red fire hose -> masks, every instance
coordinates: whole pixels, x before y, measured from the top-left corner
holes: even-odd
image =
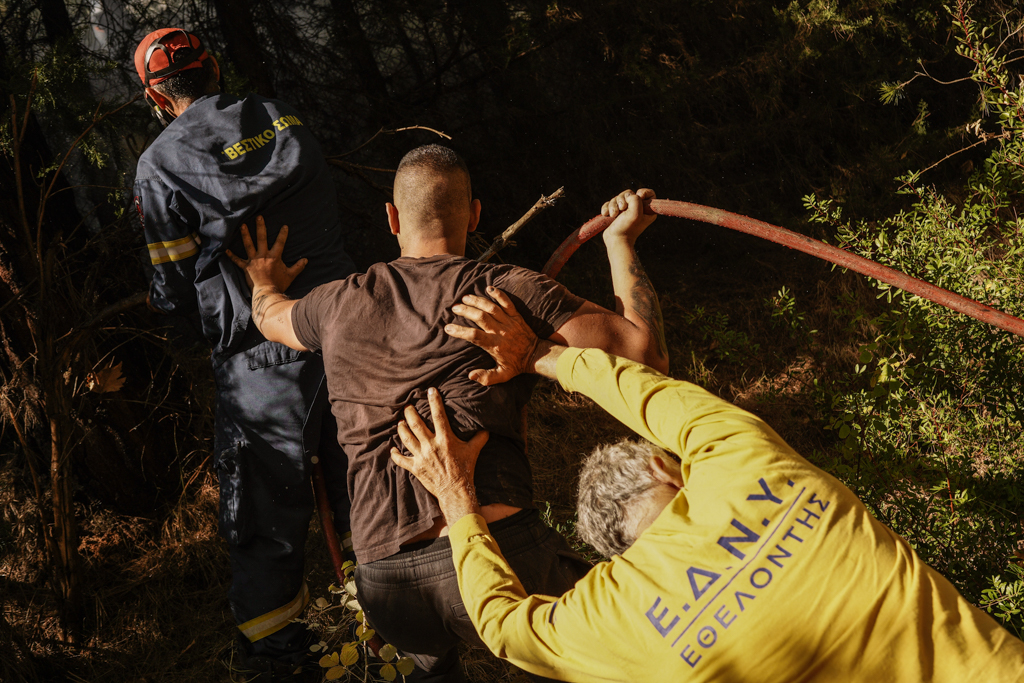
[[[650,201],[650,211],[659,215],[690,219],[712,224],[753,235],[817,257],[896,287],[1024,338],[1024,321],[995,309],[857,255],[783,228],[736,214],[704,206],[673,200],[655,199]],[[584,243],[604,230],[612,222],[608,217],[596,216],[570,235],[559,247],[544,266],[543,272],[554,278],[572,254]]]

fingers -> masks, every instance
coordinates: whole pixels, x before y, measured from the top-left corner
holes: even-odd
[[[428,399],[434,431],[439,441],[443,441],[454,435],[450,427],[444,408],[442,398],[436,388],[432,387],[428,389]]]
[[[280,257],[283,253],[288,233],[288,226],[284,224],[281,228],[273,246],[270,252],[270,256],[275,257]],[[261,218],[257,220],[263,220]]]
[[[415,458],[404,456],[397,448],[392,447],[390,451],[392,461],[399,467],[415,475],[414,467],[416,463]]]
[[[509,314],[516,312],[515,305],[509,296],[500,289],[493,287],[488,287],[487,290],[490,297],[503,309]]]
[[[630,190],[629,194],[622,198],[626,206],[623,209],[622,213],[626,213],[629,218],[634,219],[643,211],[643,200],[637,195]]]
[[[498,312],[498,306],[491,299],[469,294],[463,297],[462,303],[468,306],[478,309],[492,315]],[[497,291],[499,291],[493,288],[488,288]]]
[[[256,249],[257,249],[256,253],[266,253],[267,247],[266,227],[265,222],[262,216],[257,216],[256,220],[257,230]]]
[[[399,437],[403,444],[410,453],[415,453],[419,451],[420,445],[419,440],[415,437],[405,421],[400,421],[398,424],[397,429]]]
[[[514,303],[505,293],[495,287],[488,287],[487,291],[491,299],[469,294],[464,296],[461,304],[457,304],[452,307],[453,313],[477,323],[483,331],[493,331],[489,323],[503,312],[509,315],[517,314]]]
[[[485,318],[491,318],[492,314],[477,307],[470,305],[456,304],[452,306],[452,312],[457,315],[472,321],[482,328]]]
[[[642,188],[636,191],[642,202],[642,210],[645,215],[657,215],[652,209],[650,204],[653,199],[656,199],[656,195],[655,191],[649,188]]]
[[[607,202],[602,205],[601,214],[607,217],[614,218],[629,208],[628,198],[636,195],[630,188],[617,195]]]
[[[458,325],[452,323],[446,325],[444,329],[446,333],[450,336],[465,340],[475,345],[479,345],[484,343],[485,338],[481,331],[475,328],[471,328]]]
[[[248,264],[247,260],[242,259],[235,255],[230,250],[226,250],[225,255],[238,267],[245,270]]]
[[[489,440],[489,432],[485,431],[479,431],[469,440],[468,445],[478,453]]]
[[[425,442],[431,440],[434,436],[413,406],[409,405],[404,410],[406,428],[421,442]],[[402,423],[399,423],[399,430],[401,435]]]
[[[506,368],[499,367],[491,369],[476,369],[471,371],[468,376],[471,380],[475,381],[483,386],[491,386],[497,384],[503,383],[516,376]]]
[[[293,279],[298,276],[298,274],[302,272],[308,263],[308,259],[304,258],[298,261],[290,267],[286,268],[286,272],[289,277]]]
[[[257,252],[252,240],[247,226],[243,224],[241,227],[241,231],[243,243],[248,259],[251,259],[255,257]]]

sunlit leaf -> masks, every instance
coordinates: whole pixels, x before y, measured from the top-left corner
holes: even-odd
[[[348,672],[344,666],[337,666],[327,671],[325,676],[326,680],[336,680],[340,678]]]
[[[411,658],[403,657],[397,660],[395,665],[398,672],[404,676],[407,676],[411,674],[415,668],[415,664]]]
[[[97,393],[104,393],[115,392],[121,389],[126,380],[122,375],[122,363],[119,362],[115,365],[109,365],[104,368],[88,374],[86,378],[86,387],[90,390]]]
[[[349,599],[345,604],[348,609],[361,613],[362,609],[360,603],[355,599]],[[360,617],[359,619],[361,622],[362,620]]]
[[[320,667],[324,668],[328,668],[333,667],[338,665],[339,661],[339,655],[336,651],[327,655],[325,655],[320,659],[318,663]]]
[[[350,579],[345,582],[344,587],[347,592],[354,597],[357,595],[357,588],[354,580]]]
[[[343,647],[340,653],[340,663],[346,666],[350,666],[359,660],[359,650],[355,643],[346,643]]]
[[[394,681],[397,676],[397,672],[394,666],[390,664],[385,664],[380,671],[380,675],[384,680],[389,681]]]
[[[380,649],[378,653],[379,658],[385,662],[389,662],[397,656],[397,648],[391,644],[385,644]]]
[[[365,628],[365,629],[359,636],[359,641],[362,642],[368,641],[370,639],[375,635],[375,631],[369,628]]]

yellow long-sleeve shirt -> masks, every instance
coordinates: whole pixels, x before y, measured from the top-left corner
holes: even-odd
[[[991,683],[1024,680],[1024,644],[967,601],[944,578],[923,562],[902,538],[874,519],[850,490],[797,454],[763,421],[691,384],[668,378],[644,366],[594,350],[569,349],[558,360],[558,378],[564,388],[584,393],[643,437],[680,456],[685,487],[627,552],[595,567],[561,598],[526,594],[478,515],[463,517],[449,532],[463,601],[484,642],[495,654],[530,672],[567,681],[677,681],[756,682],[863,681],[892,683],[936,681]]]

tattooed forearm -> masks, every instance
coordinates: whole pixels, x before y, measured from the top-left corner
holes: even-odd
[[[658,346],[658,352],[661,358],[667,358],[668,353],[664,330],[664,325],[662,313],[657,295],[649,278],[639,261],[634,257],[629,266],[630,274],[635,278],[630,293],[632,308],[650,330],[654,332],[657,338]]]
[[[277,291],[275,287],[269,286],[254,288],[252,302],[252,317],[258,328],[262,329],[267,314],[272,306],[278,303],[289,300],[286,296]]]

